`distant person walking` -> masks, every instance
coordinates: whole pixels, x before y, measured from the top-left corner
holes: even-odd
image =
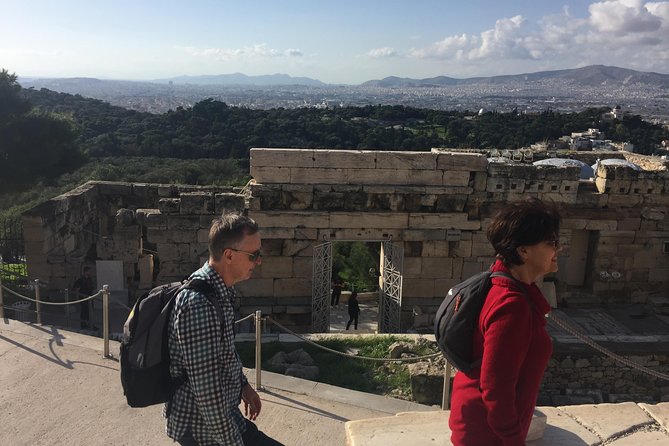
[[[73,289],[75,296],[75,301],[92,295],[96,292],[95,287],[91,274],[91,269],[89,266],[85,266],[82,271],[82,275],[74,282]],[[90,314],[89,307],[90,301],[84,301],[79,304],[80,308],[80,327],[83,329],[88,329],[92,328],[90,321]]]
[[[333,307],[338,305],[341,294],[344,284],[338,276],[333,282],[332,285],[331,306]]]
[[[359,304],[357,298],[357,292],[353,291],[350,296],[348,302],[348,308],[349,320],[346,326],[346,330],[349,330],[351,323],[354,322],[354,329],[357,330],[358,326],[358,318],[360,313],[360,309]]]

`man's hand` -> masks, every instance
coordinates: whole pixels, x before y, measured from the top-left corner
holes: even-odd
[[[244,403],[244,412],[245,416],[247,416],[249,420],[254,421],[260,413],[262,404],[259,396],[257,392],[253,388],[250,384],[246,384],[242,390],[242,399]]]

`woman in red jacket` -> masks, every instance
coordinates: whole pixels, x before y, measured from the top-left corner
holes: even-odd
[[[545,316],[550,310],[550,306],[535,283],[537,279],[558,269],[559,235],[560,216],[556,208],[537,199],[508,204],[496,214],[487,231],[488,238],[495,250],[497,259],[490,271],[504,271],[514,278],[492,277],[492,285],[479,317],[473,340],[473,358],[481,358],[481,365],[468,373],[458,372],[454,378],[449,425],[452,432],[451,441],[454,446],[524,445],[545,368],[552,353],[552,342],[545,329],[546,321]]]

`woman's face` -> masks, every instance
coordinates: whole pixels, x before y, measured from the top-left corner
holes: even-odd
[[[533,245],[526,246],[524,247],[525,251],[524,260],[527,266],[536,277],[545,275],[549,273],[558,271],[558,264],[557,262],[558,254],[561,250],[558,239],[553,240],[543,241]]]

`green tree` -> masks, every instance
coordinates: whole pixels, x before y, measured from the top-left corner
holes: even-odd
[[[75,142],[77,134],[73,120],[61,115],[36,110],[32,111],[30,103],[21,97],[21,88],[17,82],[17,76],[2,68],[0,72],[0,192],[19,189],[40,179],[50,179],[81,165],[84,159]]]
[[[28,112],[31,107],[29,103],[19,95],[21,88],[17,81],[17,74],[11,74],[5,69],[0,70],[0,71],[0,125],[9,119],[14,116],[21,115]]]

